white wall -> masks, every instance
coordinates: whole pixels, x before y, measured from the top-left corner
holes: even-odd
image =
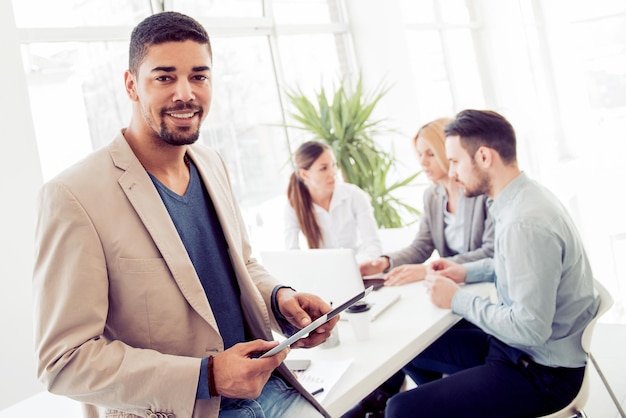
[[[0,78],[3,82],[3,98],[0,102],[0,114],[2,130],[2,150],[0,154],[0,189],[3,196],[0,217],[0,333],[2,340],[0,351],[0,410],[43,389],[35,379],[32,330],[31,275],[32,271],[33,243],[36,192],[42,183],[42,177],[31,117],[25,78],[15,30],[11,1],[1,1],[0,6],[0,54],[4,63],[0,66]]]
[[[379,104],[377,113],[379,117],[388,118],[392,125],[398,129],[400,134],[408,136],[405,142],[412,153],[410,139],[424,122],[420,120],[417,101],[406,40],[405,28],[403,24],[402,13],[399,1],[395,0],[388,0],[384,2],[377,0],[347,0],[346,5],[354,41],[354,45],[358,63],[364,77],[364,83],[371,89],[375,88],[380,81],[384,82],[392,88]]]
[[[383,118],[388,121],[387,125],[398,132],[389,135],[389,141],[380,140],[381,145],[392,147],[399,162],[397,168],[399,178],[405,178],[421,168],[412,145],[412,139],[420,126],[426,122],[419,113],[419,103],[413,78],[404,25],[399,23],[403,21],[401,8],[399,0],[346,0],[347,13],[351,26],[359,69],[363,75],[365,88],[370,91],[377,87],[381,81],[391,87],[390,92],[378,103],[373,119]],[[402,188],[395,195],[415,207],[422,207],[422,188]],[[429,182],[425,176],[419,176],[416,182],[427,186]]]

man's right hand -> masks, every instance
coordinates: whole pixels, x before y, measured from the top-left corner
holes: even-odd
[[[278,345],[277,341],[254,340],[250,342],[240,343],[214,356],[213,363],[213,373],[216,391],[222,396],[241,399],[254,399],[258,397],[273,371],[283,362],[291,349],[287,348],[273,356],[264,358],[252,358],[253,355],[265,352]]]
[[[360,272],[362,276],[367,276],[377,274],[382,272],[390,267],[389,258],[381,256],[373,260],[361,263],[359,266]]]

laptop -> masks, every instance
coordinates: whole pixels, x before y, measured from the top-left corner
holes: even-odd
[[[261,263],[279,282],[292,287],[298,291],[317,295],[331,305],[341,303],[366,288],[362,278],[352,249],[303,249],[301,250],[283,250],[261,251],[259,255]],[[372,306],[369,319],[374,320],[400,297],[396,292],[386,292],[374,291],[368,295],[366,299]]]

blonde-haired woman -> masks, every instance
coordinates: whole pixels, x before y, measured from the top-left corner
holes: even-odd
[[[453,120],[446,118],[440,118],[428,123],[420,128],[413,140],[413,144],[424,172],[434,184],[424,192],[424,208],[418,232],[413,242],[402,250],[375,258],[360,265],[361,275],[371,275],[387,271],[385,278],[385,286],[401,285],[425,279],[426,267],[424,263],[436,249],[440,256],[461,263],[492,257],[494,250],[494,225],[487,208],[485,195],[469,198],[464,196],[461,187],[448,176],[449,163],[445,151],[445,140],[444,127]],[[400,370],[341,417],[344,418],[364,417],[368,413],[376,417],[383,416],[387,399],[399,391],[405,378],[404,372]]]
[[[315,141],[304,142],[296,151],[294,157],[296,167],[290,178],[287,193],[289,202],[285,212],[285,227],[284,236],[286,249],[300,249],[300,231],[305,236],[309,248],[353,248],[358,262],[380,256],[382,251],[369,195],[355,185],[337,182],[337,164],[331,148],[326,144]]]
[[[465,197],[459,184],[448,176],[449,163],[445,151],[445,140],[444,127],[452,120],[447,118],[439,118],[421,127],[413,139],[413,144],[424,172],[434,184],[424,192],[424,208],[418,232],[413,242],[404,249],[361,264],[360,268],[362,275],[369,275],[387,271],[385,284],[391,286],[404,284],[424,279],[427,267],[423,264],[436,250],[440,256],[461,263],[484,258],[492,257],[494,248],[493,223],[488,213],[486,202],[487,197],[483,195],[471,198]]]

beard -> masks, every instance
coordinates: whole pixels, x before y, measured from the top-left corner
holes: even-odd
[[[167,128],[164,122],[162,122],[160,128],[159,135],[162,140],[167,144],[176,146],[189,145],[194,143],[198,140],[200,132],[199,128],[194,130],[193,128],[178,128],[178,132],[173,132]]]
[[[466,197],[475,197],[481,195],[489,195],[492,189],[491,180],[487,173],[479,169],[473,161],[473,174],[476,180],[473,184],[469,185],[465,183],[463,185],[464,193]]]
[[[177,146],[189,145],[194,143],[198,140],[200,132],[200,124],[197,128],[189,127],[179,127],[174,130],[169,129],[165,122],[166,114],[173,112],[187,110],[197,113],[199,120],[202,121],[204,110],[202,107],[193,105],[193,104],[184,103],[173,107],[160,109],[161,122],[157,129],[157,124],[145,109],[143,109],[144,117],[148,123],[155,130],[162,141],[167,144]]]

